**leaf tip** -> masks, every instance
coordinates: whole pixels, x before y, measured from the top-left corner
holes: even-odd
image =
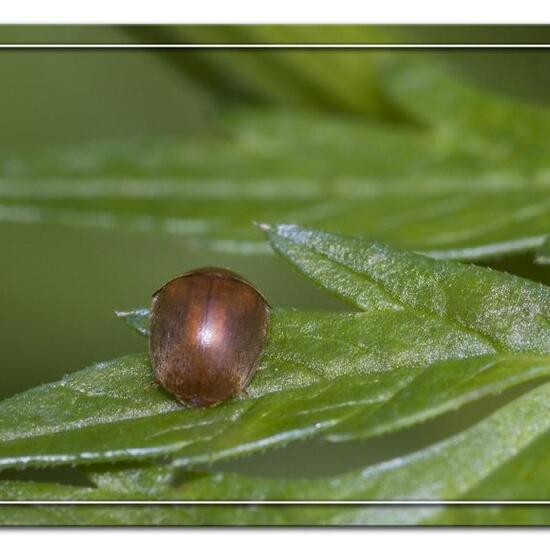
[[[256,227],[265,232],[266,232],[270,231],[273,227],[272,225],[264,222],[253,221],[253,223]]]

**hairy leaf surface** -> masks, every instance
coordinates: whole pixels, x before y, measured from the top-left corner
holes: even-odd
[[[188,472],[169,466],[128,466],[93,469],[89,472],[91,487],[77,487],[29,482],[5,481],[0,483],[0,497],[5,500],[127,500],[200,501],[209,500],[242,501],[375,500],[408,501],[465,500],[478,498],[475,488],[507,468],[512,460],[525,466],[525,457],[532,446],[547,443],[550,438],[550,385],[546,384],[525,394],[476,425],[429,447],[397,459],[329,478],[294,480],[255,478],[233,474]],[[136,524],[143,523],[192,525],[257,524],[275,525],[314,524],[352,525],[437,524],[457,523],[470,515],[469,508],[395,505],[391,506],[329,505],[197,506],[178,505],[123,506],[47,506],[31,509],[20,506],[4,507],[2,521],[10,524],[57,523],[61,521],[78,524]],[[539,510],[505,510],[493,508],[478,517],[477,523],[489,523],[502,512],[506,520],[537,524],[542,520]],[[525,498],[525,494],[512,484],[505,494],[506,499]],[[547,499],[550,485],[544,484]]]
[[[247,454],[317,435],[333,440],[363,439],[409,427],[491,394],[549,374],[550,322],[550,290],[542,285],[493,270],[433,259],[396,250],[362,239],[344,237],[293,226],[278,226],[265,229],[273,248],[314,281],[360,308],[358,312],[319,312],[274,310],[266,354],[246,394],[210,409],[185,408],[159,388],[151,387],[152,371],[146,354],[107,361],[0,403],[0,466],[4,468],[47,464],[105,462],[171,456],[177,465],[189,466]],[[145,336],[148,330],[147,309],[119,314]]]

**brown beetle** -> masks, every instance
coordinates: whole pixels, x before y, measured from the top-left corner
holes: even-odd
[[[156,378],[162,387],[177,397],[180,401],[196,406],[207,406],[216,404],[231,396],[242,392],[258,367],[267,339],[270,307],[264,297],[247,281],[237,274],[227,269],[207,267],[185,273],[167,283],[154,294],[151,311],[150,352]]]

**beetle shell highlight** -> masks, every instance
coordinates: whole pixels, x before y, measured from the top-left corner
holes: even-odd
[[[150,353],[156,379],[162,387],[183,402],[195,406],[211,406],[242,392],[256,371],[267,341],[270,307],[262,295],[249,282],[230,270],[219,268],[201,268],[181,275],[167,283],[154,294],[151,312]]]

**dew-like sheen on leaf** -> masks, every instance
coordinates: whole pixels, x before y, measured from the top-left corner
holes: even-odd
[[[267,349],[262,363],[249,386],[248,395],[207,410],[184,408],[159,388],[149,388],[152,376],[149,358],[144,354],[107,361],[1,402],[0,407],[0,468],[57,464],[83,464],[170,457],[180,466],[198,465],[249,454],[317,435],[332,440],[365,439],[411,426],[526,381],[540,379],[549,375],[550,322],[550,290],[542,285],[490,269],[437,260],[391,248],[363,239],[344,237],[294,226],[273,226],[266,231],[275,250],[320,285],[356,305],[358,312],[315,312],[277,309],[273,312]],[[148,331],[147,309],[119,314],[145,336]]]
[[[511,461],[517,461],[519,468],[532,466],[526,458],[530,448],[548,444],[550,437],[550,384],[545,384],[525,394],[465,431],[409,455],[330,478],[294,480],[271,479],[224,473],[196,473],[179,470],[171,466],[132,466],[92,468],[88,473],[91,487],[73,487],[66,485],[11,481],[0,482],[0,497],[4,500],[71,500],[94,501],[102,500],[181,501],[221,500],[240,501],[333,500],[366,501],[397,500],[401,502],[480,499],[479,487],[508,472]],[[302,524],[355,525],[457,524],[469,517],[477,524],[508,521],[524,524],[546,524],[538,509],[486,507],[480,516],[471,516],[471,508],[421,505],[367,506],[354,505],[338,506],[293,505],[263,506],[193,506],[181,505],[118,506],[43,506],[25,511],[21,506],[3,507],[2,523],[7,524],[102,524],[109,525],[150,523],[168,525],[298,525]],[[512,483],[510,491],[504,493],[507,499],[530,498]]]

